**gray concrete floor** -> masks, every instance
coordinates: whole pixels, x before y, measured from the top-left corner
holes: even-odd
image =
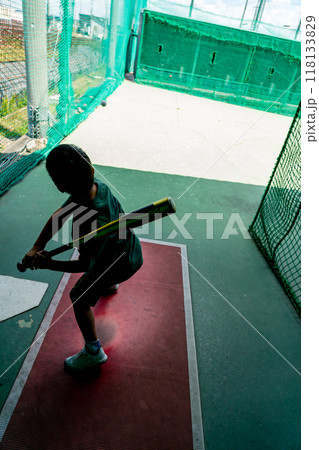
[[[90,156],[94,164],[171,174],[185,175],[195,177],[260,185],[266,185],[268,181],[290,126],[292,118],[175,92],[125,81],[108,100],[107,107],[100,107],[72,133],[64,141],[81,146]]]

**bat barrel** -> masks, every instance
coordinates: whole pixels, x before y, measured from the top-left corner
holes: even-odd
[[[156,210],[158,207],[159,211],[158,212],[164,214],[162,215],[172,214],[176,212],[176,206],[172,198],[171,197],[167,197],[154,203],[153,205]]]
[[[171,197],[167,197],[153,203],[132,212],[133,213],[128,213],[128,216],[132,214],[140,213],[141,214],[147,214],[147,213],[151,215],[158,214],[164,214],[162,215],[172,214],[176,212],[176,207],[174,202],[172,198]]]
[[[176,213],[176,207],[175,203],[171,197],[168,197],[167,202],[168,200],[168,209],[167,214],[172,214]]]

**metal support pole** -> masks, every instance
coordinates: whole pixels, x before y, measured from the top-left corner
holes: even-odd
[[[249,0],[246,0],[245,6],[244,7],[243,14],[241,20],[239,29],[240,27],[241,29],[244,19],[244,18],[246,11],[248,3]]]
[[[191,18],[193,8],[194,2],[194,0],[191,0],[191,3],[189,13],[189,18]]]
[[[134,68],[133,75],[134,73],[134,78],[136,78],[137,70],[138,65],[140,56],[140,49],[141,45],[143,28],[144,22],[144,10],[140,12],[139,25],[137,40],[136,47],[136,51],[134,64]]]
[[[113,78],[115,74],[115,67],[116,61],[115,61],[117,41],[118,20],[119,14],[119,6],[120,0],[112,0],[111,8],[110,21],[109,43],[109,47],[107,65],[106,78],[110,77]]]
[[[296,33],[294,39],[295,41],[297,39],[299,31],[300,31],[301,24],[301,20],[300,19],[298,27],[296,31]]]
[[[41,138],[46,136],[48,125],[48,83],[47,60],[47,9],[46,0],[23,0],[23,21],[26,71],[28,111],[28,135],[33,138]]]
[[[69,133],[71,120],[74,114],[75,108],[73,85],[70,67],[70,51],[72,39],[72,32],[74,12],[74,0],[70,0],[61,2],[62,22],[62,27],[58,44],[59,60],[58,68],[59,74],[58,86],[59,96],[60,94],[59,102],[56,108],[56,113],[59,124],[59,134],[65,136]]]
[[[140,14],[141,4],[140,0],[135,0],[134,5],[134,11],[132,17],[131,31],[128,43],[127,49],[125,69],[125,73],[129,73],[133,72],[134,68],[134,60],[136,52],[136,47],[138,35],[138,22]],[[144,0],[143,4],[147,3]]]
[[[265,1],[267,0],[259,0],[258,5],[255,12],[253,21],[251,26],[251,30],[256,31],[258,30],[259,24],[259,23],[261,20],[265,5]]]

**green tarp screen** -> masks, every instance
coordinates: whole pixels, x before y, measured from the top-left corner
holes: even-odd
[[[226,102],[293,116],[301,97],[300,68],[300,58],[301,46],[299,42],[209,23],[202,22],[146,10],[144,14],[139,46],[139,53],[135,73],[137,82],[184,92]]]

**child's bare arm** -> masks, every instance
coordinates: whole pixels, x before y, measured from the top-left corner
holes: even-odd
[[[37,269],[47,269],[51,270],[72,273],[77,273],[84,272],[88,270],[87,264],[86,264],[81,260],[76,260],[66,261],[54,260],[47,256],[46,251],[37,253],[34,259],[34,267]]]
[[[64,222],[57,220],[62,208],[60,208],[56,211],[55,211],[44,226],[41,232],[35,242],[32,248],[27,252],[22,261],[25,266],[33,270],[35,268],[34,261],[35,257],[39,251],[43,251],[47,243],[53,236],[62,226]],[[54,230],[52,224],[54,220],[56,226]]]
[[[57,220],[63,208],[61,207],[51,215],[51,216],[43,228],[34,245],[34,247],[36,247],[42,250],[44,249],[47,243],[60,228],[62,227],[63,223],[61,220]],[[55,226],[54,230],[53,228],[53,221],[55,225]]]

